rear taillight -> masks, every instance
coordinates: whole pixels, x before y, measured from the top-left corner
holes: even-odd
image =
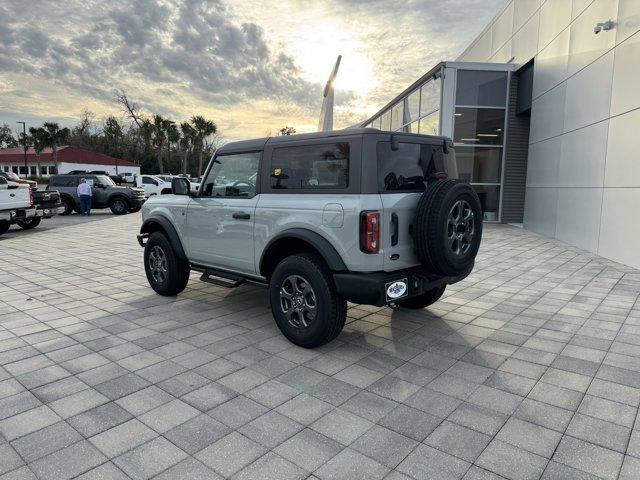
[[[33,190],[30,187],[29,189],[29,201],[30,201],[29,205],[32,206],[34,202]]]
[[[369,253],[378,253],[380,249],[380,213],[376,211],[370,211],[366,212],[362,212],[360,219],[360,246],[362,252]]]

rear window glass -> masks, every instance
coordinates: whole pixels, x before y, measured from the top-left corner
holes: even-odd
[[[274,149],[271,165],[270,180],[272,189],[343,189],[348,187],[349,163],[350,148],[348,142],[303,146],[283,147]]]
[[[442,146],[426,144],[399,142],[397,150],[391,150],[391,142],[377,142],[378,175],[380,192],[407,191],[420,191],[425,190],[428,183],[436,180],[435,173],[443,172],[447,174],[447,178],[458,179],[458,172],[455,155],[453,148],[449,147],[448,153],[444,154]]]
[[[76,178],[72,176],[59,176],[53,177],[50,181],[50,186],[65,187],[71,187],[76,186]]]

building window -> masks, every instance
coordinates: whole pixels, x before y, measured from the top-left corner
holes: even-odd
[[[476,147],[458,146],[456,149],[456,156],[459,174],[459,178],[464,181],[470,183],[499,184],[501,180],[502,147]]]
[[[419,124],[419,133],[425,135],[439,135],[439,128],[440,112],[436,111],[429,115],[420,119]]]
[[[457,74],[456,91],[456,105],[491,106],[497,106],[504,107],[506,104],[507,82],[508,76],[507,72],[464,70],[458,70]]]
[[[454,142],[459,143],[482,145],[503,145],[503,132],[505,117],[505,109],[477,108],[466,108],[456,107],[455,112]]]
[[[37,167],[35,166],[30,166],[29,168],[31,177],[32,176],[37,176]]]
[[[47,175],[47,166],[41,166],[40,169],[40,175],[43,176]]]
[[[424,116],[436,110],[440,110],[441,88],[441,82],[440,78],[435,78],[422,85],[421,89],[420,112],[420,116]]]
[[[10,171],[10,167],[8,166],[4,166],[4,170],[5,172],[9,172]]]
[[[56,167],[54,166],[50,166],[49,165],[48,170],[49,175],[53,175],[57,173]]]
[[[347,141],[333,144],[323,144],[307,146],[283,147],[274,149],[270,172],[272,189],[344,189],[348,187],[350,145]]]
[[[19,174],[22,175],[26,175],[27,173],[27,167],[23,166],[20,166],[19,169]]]
[[[500,195],[500,185],[472,185],[478,195],[483,212],[484,220],[489,221],[498,221],[499,217],[498,218]]]
[[[414,121],[418,119],[420,114],[420,90],[416,89],[406,97],[405,110],[405,115],[407,115],[409,121]]]
[[[402,125],[406,123],[404,117],[404,102],[400,101],[393,106],[391,112],[391,130],[396,131],[400,129]]]

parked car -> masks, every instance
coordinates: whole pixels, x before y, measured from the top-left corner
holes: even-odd
[[[4,172],[0,171],[0,176],[5,178],[8,182],[12,182],[20,184],[24,184],[29,185],[31,189],[37,190],[37,182],[31,180],[20,178],[16,173],[12,172]]]
[[[51,175],[47,190],[58,190],[65,210],[60,214],[65,215],[80,211],[79,200],[77,193],[77,187],[81,178],[85,178],[92,187],[92,208],[110,208],[114,214],[122,214],[139,211],[145,200],[144,191],[139,188],[124,186],[117,186],[107,175],[83,174]]]
[[[9,229],[12,223],[19,220],[28,220],[35,216],[36,210],[33,206],[33,191],[28,185],[8,182],[4,176],[0,176],[0,235],[6,233]]]
[[[171,183],[165,181],[159,177],[154,175],[136,175],[134,178],[134,186],[143,189],[147,198],[154,195],[169,194],[172,192],[171,187]]]
[[[156,177],[169,184],[170,185],[173,179],[174,178],[178,177],[182,177],[187,178],[190,182],[191,190],[196,193],[198,189],[200,184],[192,179],[187,175],[186,174],[172,175],[160,174],[162,175],[153,175]],[[171,192],[167,192],[165,193],[169,193]]]
[[[458,180],[453,142],[446,138],[412,134],[382,132],[371,128],[288,136],[230,143],[219,149],[208,166],[200,190],[194,195],[186,178],[173,178],[173,195],[155,196],[143,206],[143,223],[137,240],[144,248],[144,266],[149,284],[159,295],[176,295],[186,287],[191,269],[201,273],[201,280],[233,289],[247,280],[268,285],[272,313],[280,330],[292,343],[309,348],[329,342],[339,334],[346,320],[347,302],[382,306],[390,304],[411,309],[424,308],[441,298],[447,285],[463,280],[472,270],[482,235],[482,213],[478,196],[468,184]]]

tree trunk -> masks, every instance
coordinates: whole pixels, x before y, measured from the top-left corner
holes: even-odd
[[[198,176],[199,178],[202,174],[203,153],[203,148],[200,148],[198,154]]]
[[[158,173],[163,174],[164,172],[163,168],[162,155],[162,146],[159,146],[157,154],[158,169]]]
[[[53,159],[54,162],[55,174],[59,174],[58,167],[57,145],[54,144],[52,147]]]
[[[187,172],[188,153],[188,149],[187,148],[183,148],[182,155],[182,164],[181,173],[186,174]]]

